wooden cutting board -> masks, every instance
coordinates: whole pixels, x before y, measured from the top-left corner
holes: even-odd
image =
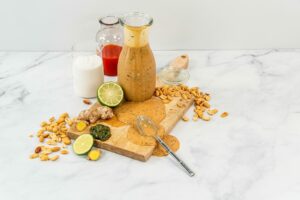
[[[112,135],[109,140],[103,142],[99,140],[95,140],[94,146],[100,148],[126,156],[137,160],[144,161],[148,160],[152,154],[154,146],[143,146],[137,145],[131,142],[127,138],[127,132],[129,125],[118,127],[113,127],[108,124],[105,124],[105,122],[99,122],[101,123],[110,126]],[[184,106],[180,108],[175,105],[179,102],[179,98],[174,98],[171,102],[165,105],[166,113],[166,117],[160,124],[164,127],[167,134],[171,131],[176,124],[182,117],[184,114],[193,103],[193,99],[185,100],[180,102],[184,102]],[[78,132],[75,128],[71,128],[67,131],[70,138],[75,139],[80,135],[85,133],[89,133],[89,128],[82,132]]]
[[[108,150],[119,154],[125,156],[138,160],[143,161],[147,161],[151,156],[155,146],[143,146],[137,145],[131,142],[127,138],[127,130],[131,126],[127,125],[120,127],[113,127],[108,124],[105,124],[105,121],[100,123],[110,126],[112,136],[107,141],[103,142],[99,140],[95,140],[94,145],[96,147]],[[193,99],[183,100],[180,102],[184,105],[180,108],[176,106],[180,101],[179,97],[175,97],[172,101],[165,105],[166,112],[166,116],[164,120],[159,124],[164,127],[167,134],[169,134],[176,124],[182,117],[184,114],[190,107],[193,103]],[[188,66],[189,59],[188,55],[181,55],[173,60],[170,65],[186,69]],[[80,135],[85,133],[89,133],[89,127],[83,132],[78,132],[74,127],[67,131],[70,138],[75,139]],[[157,86],[164,85],[157,80]]]

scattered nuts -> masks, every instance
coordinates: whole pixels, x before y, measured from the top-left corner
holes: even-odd
[[[207,113],[212,116],[213,115],[214,115],[219,111],[216,109],[211,109],[213,110],[208,110]]]
[[[39,136],[43,134],[44,132],[44,130],[42,129],[40,129],[37,134]]]
[[[207,102],[203,102],[203,106],[207,108],[210,108],[210,104]]]
[[[194,114],[193,119],[193,121],[197,121],[198,119],[198,115],[196,114]]]
[[[34,159],[40,156],[36,153],[34,153],[30,155],[30,159]]]
[[[39,125],[42,127],[46,127],[44,126],[48,125],[48,123],[44,121]]]
[[[52,150],[51,149],[47,149],[41,152],[44,153],[42,154],[48,155],[52,153]]]
[[[160,94],[158,90],[155,91],[155,96],[159,96]]]
[[[46,143],[49,145],[56,145],[57,143],[53,140],[48,140]]]
[[[203,115],[206,113],[211,116],[216,114],[219,111],[216,109],[210,109],[211,105],[210,106],[209,102],[211,98],[210,94],[201,92],[198,87],[192,87],[190,88],[186,86],[181,84],[182,85],[176,85],[170,86],[166,85],[161,87],[157,87],[155,91],[154,95],[160,98],[163,102],[164,103],[168,103],[175,97],[179,97],[180,102],[176,104],[178,108],[183,108],[185,105],[182,103],[185,102],[189,99],[194,99],[194,104],[195,108],[194,110],[195,114],[193,118],[194,122],[195,121],[199,118],[205,121],[209,121],[211,118]]]
[[[223,118],[227,117],[229,114],[228,112],[223,112],[220,116]]]
[[[190,119],[186,116],[183,116],[182,119],[184,121],[188,121]]]
[[[60,151],[61,148],[59,147],[52,147],[51,150],[52,152],[56,152]]]
[[[204,96],[204,97],[206,101],[210,101],[211,97],[210,98],[209,94],[205,95]]]
[[[50,158],[51,161],[56,161],[59,157],[59,155],[56,155]]]
[[[63,137],[65,138],[62,138],[63,143],[66,145],[67,145],[71,144],[71,140],[67,137]]]
[[[189,98],[184,94],[182,95],[183,99],[187,100]]]
[[[41,161],[47,161],[49,159],[48,155],[44,154],[40,154],[40,156],[39,157]]]
[[[201,118],[202,120],[206,121],[210,121],[212,119],[208,116],[203,115]]]
[[[72,126],[73,122],[71,119],[67,118],[66,117],[65,122],[70,126]]]
[[[164,95],[160,95],[162,96],[159,96],[162,100],[166,99],[166,96]]]
[[[42,152],[40,153],[45,154],[47,155],[52,153],[51,147],[43,146],[41,147],[42,151]]]
[[[89,99],[83,99],[83,103],[89,105],[92,103]]]
[[[39,136],[39,142],[43,143],[44,142],[44,138],[41,134],[41,136]]]
[[[58,128],[56,127],[54,127],[53,130],[54,133],[57,133],[58,132]]]
[[[195,111],[198,116],[198,117],[202,119],[203,113],[203,111],[199,110],[197,110]]]
[[[64,122],[66,120],[62,117],[60,117],[57,121],[58,124],[60,124]]]
[[[170,101],[168,99],[164,99],[161,101],[165,104],[168,104]]]
[[[61,154],[65,154],[64,155],[69,153],[68,150],[64,149],[60,151]]]
[[[70,119],[68,113],[64,113],[62,114],[61,114],[57,120],[56,120],[54,116],[50,118],[48,122],[45,121],[41,122],[40,127],[42,127],[38,130],[37,135],[39,142],[43,143],[44,142],[49,145],[57,145],[57,143],[59,143],[63,142],[62,147],[62,148],[66,148],[71,142],[70,138],[67,136],[67,132],[68,128],[67,125],[71,126],[73,124],[73,120]],[[57,155],[50,158],[51,157],[47,156],[54,152],[59,152],[60,150],[62,155],[63,154],[68,154],[68,153],[67,149],[61,150],[61,147],[57,146],[44,146],[40,145],[35,148],[33,154],[29,156],[32,159],[39,157],[41,161],[45,161],[50,160],[54,161],[58,159],[60,157]],[[29,137],[33,137],[32,133]]]
[[[55,121],[55,117],[51,117],[49,120],[49,122],[54,122]]]
[[[37,154],[41,152],[42,150],[43,149],[39,146],[35,148],[35,153],[37,153]]]
[[[172,101],[172,97],[171,96],[167,96],[167,99],[170,101]]]
[[[60,117],[65,118],[69,118],[69,114],[68,113],[64,113],[60,115]]]

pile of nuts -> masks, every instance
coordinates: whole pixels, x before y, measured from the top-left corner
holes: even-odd
[[[203,120],[206,121],[210,121],[212,116],[216,114],[217,114],[218,110],[216,109],[211,109],[211,104],[210,106],[209,102],[211,98],[209,94],[201,92],[198,87],[193,87],[189,88],[188,86],[184,85],[173,85],[175,86],[164,85],[164,86],[156,88],[154,95],[158,97],[166,104],[170,103],[173,99],[173,98],[180,97],[180,102],[176,104],[178,105],[176,106],[180,108],[184,106],[184,101],[192,99],[194,100],[194,106],[195,106],[193,118],[194,121],[197,121],[198,118]],[[227,116],[228,116],[228,112],[225,112],[221,114],[222,119],[223,118]],[[181,118],[184,122],[189,120],[189,118],[185,116]]]
[[[50,118],[48,122],[45,121],[41,123],[40,127],[42,128],[36,133],[40,143],[45,143],[50,146],[48,146],[42,145],[42,144],[36,147],[33,154],[30,155],[30,158],[33,159],[38,158],[38,156],[41,161],[47,161],[49,160],[54,161],[58,159],[60,155],[49,156],[54,152],[59,152],[62,154],[68,154],[67,145],[71,145],[71,141],[70,139],[67,135],[67,129],[68,131],[67,125],[70,126],[73,124],[73,120],[70,119],[68,113],[64,113],[60,115],[60,116],[57,120],[53,117]],[[58,145],[58,144],[63,144],[59,146]],[[31,137],[34,135],[30,135]]]

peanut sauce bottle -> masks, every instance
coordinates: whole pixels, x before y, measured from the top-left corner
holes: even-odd
[[[148,37],[149,31],[149,27],[152,25],[153,21],[152,17],[143,13],[136,12],[132,12],[125,15],[120,19],[121,24],[124,28],[124,44],[119,58],[118,67],[118,82],[122,87],[125,93],[125,98],[129,101],[138,101],[136,102],[144,101],[151,98],[155,90],[156,80],[156,66],[154,57],[149,45]]]

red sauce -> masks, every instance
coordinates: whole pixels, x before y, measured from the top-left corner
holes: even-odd
[[[104,46],[104,48],[102,50],[102,59],[104,70],[104,74],[110,76],[116,76],[117,74],[117,68],[119,56],[121,52],[122,48],[123,47],[116,45],[111,44]]]

